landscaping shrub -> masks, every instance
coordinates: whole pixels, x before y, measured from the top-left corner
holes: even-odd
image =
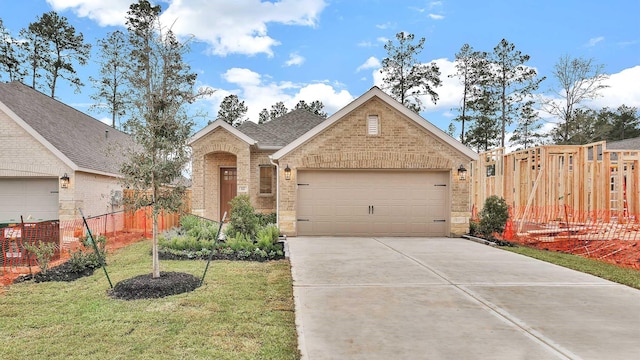
[[[39,241],[33,245],[28,243],[24,244],[24,249],[31,253],[35,255],[37,264],[40,268],[42,273],[46,274],[48,270],[49,264],[55,252],[56,245],[54,243]]]
[[[106,261],[106,237],[102,235],[94,238],[98,249],[98,253],[96,253],[90,238],[88,237],[81,238],[82,247],[70,253],[70,259],[67,261],[71,271],[80,273],[87,269],[95,269],[102,266],[101,261]]]
[[[490,240],[495,239],[494,234],[503,232],[509,216],[508,207],[504,199],[495,195],[486,198],[482,211],[479,214],[480,219],[479,224],[479,231],[484,237]]]
[[[248,195],[239,195],[230,201],[231,208],[230,219],[226,232],[228,237],[234,237],[239,233],[244,235],[251,239],[255,238],[256,235],[259,228],[259,221],[255,211],[251,203]]]
[[[275,224],[277,221],[277,215],[274,211],[273,213],[267,213],[269,214],[261,213],[256,213],[256,215],[258,219],[259,226],[263,227],[268,225],[271,224]]]

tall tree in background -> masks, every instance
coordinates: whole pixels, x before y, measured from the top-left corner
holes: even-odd
[[[271,106],[271,111],[270,109],[269,114],[270,120],[271,120],[275,119],[288,113],[289,111],[288,109],[282,101],[280,101],[275,103],[275,104]]]
[[[611,111],[608,109],[603,109],[606,113],[608,120],[607,122],[610,126],[610,130],[607,136],[606,140],[612,141],[617,140],[622,140],[630,138],[634,138],[640,136],[640,115],[637,108],[624,105],[620,105],[615,111]]]
[[[557,117],[559,121],[558,126],[559,129],[552,131],[552,138],[558,144],[567,144],[571,137],[572,122],[574,119],[574,112],[579,108],[581,103],[587,100],[596,98],[600,95],[600,91],[607,87],[603,83],[608,77],[603,71],[603,65],[595,64],[593,59],[575,58],[566,55],[561,57],[555,65],[552,74],[557,82],[557,87],[551,90],[554,96],[554,99],[542,99],[543,109],[550,114]],[[556,98],[562,99],[559,102]]]
[[[544,136],[541,132],[542,125],[539,120],[540,120],[536,110],[534,108],[534,100],[528,100],[520,106],[520,108],[517,125],[512,135],[509,140],[510,140],[512,146],[516,146],[516,150],[528,149],[542,144]]]
[[[266,108],[264,108],[260,111],[259,115],[259,119],[258,124],[263,124],[269,121],[270,121],[269,112]]]
[[[182,173],[190,159],[186,142],[192,131],[193,122],[186,110],[185,105],[192,103],[199,97],[210,93],[210,91],[195,90],[196,75],[184,61],[182,56],[189,50],[186,45],[178,42],[171,30],[164,30],[159,22],[160,6],[153,6],[146,0],[140,0],[130,6],[126,21],[131,49],[128,63],[132,66],[127,71],[128,82],[132,91],[132,103],[131,112],[126,124],[137,144],[137,148],[129,150],[126,160],[121,169],[124,176],[124,186],[136,190],[132,200],[135,207],[152,206],[153,218],[152,277],[156,278],[160,277],[158,250],[158,215],[162,210],[175,211],[181,206],[185,188],[182,184],[168,186],[181,177]]]
[[[459,115],[453,120],[461,122],[461,128],[460,141],[466,145],[465,132],[467,123],[472,120],[469,114],[468,104],[473,101],[478,97],[480,77],[479,69],[482,68],[482,63],[486,62],[487,53],[476,51],[468,44],[464,44],[458,53],[455,54],[455,61],[456,73],[449,76],[458,78],[463,86],[463,92],[461,102],[459,109]]]
[[[394,98],[410,109],[417,113],[424,109],[420,96],[429,95],[434,104],[438,101],[438,95],[434,89],[441,85],[440,75],[440,71],[438,67],[435,63],[425,64],[418,61],[416,57],[423,49],[425,38],[421,38],[417,44],[413,44],[415,35],[403,32],[396,33],[397,46],[390,39],[384,47],[387,52],[387,56],[382,62],[382,69],[379,71],[384,75],[382,87]]]
[[[236,127],[246,120],[246,114],[248,109],[244,101],[240,101],[237,95],[231,94],[226,96],[221,103],[217,116],[217,119],[221,119],[231,125]]]
[[[525,63],[530,59],[529,55],[523,55],[520,51],[515,49],[515,44],[509,43],[506,39],[502,39],[496,47],[490,57],[493,69],[494,78],[493,85],[497,90],[495,93],[498,98],[498,113],[500,124],[500,147],[505,147],[506,127],[514,122],[521,112],[520,107],[527,103],[532,96],[533,92],[538,89],[540,82],[545,78],[537,78],[537,71],[533,68],[526,66]]]
[[[50,58],[44,62],[44,68],[46,72],[47,85],[50,91],[51,97],[55,97],[55,91],[57,84],[59,78],[70,81],[76,88],[77,93],[83,84],[77,74],[73,64],[85,65],[89,57],[91,45],[84,43],[84,39],[82,33],[77,33],[74,27],[69,24],[68,20],[64,17],[59,16],[56,12],[51,11],[38,18],[36,22],[29,25],[29,30],[41,38],[45,46],[44,51],[51,54]]]
[[[42,39],[36,30],[37,26],[32,22],[27,28],[20,30],[19,35],[21,39],[20,46],[21,52],[24,54],[25,62],[24,66],[26,75],[31,77],[31,87],[37,90],[42,76],[41,72],[44,68],[45,64],[51,62],[51,57],[44,39]]]
[[[127,39],[125,35],[122,31],[117,30],[108,34],[106,38],[98,40],[99,52],[100,78],[89,78],[97,92],[90,97],[99,103],[90,106],[90,110],[102,109],[106,108],[112,116],[112,127],[116,128],[116,121],[118,117],[125,115],[125,110],[128,103],[128,86],[126,82],[126,74],[127,64],[126,59],[129,52],[128,47]]]
[[[467,145],[479,152],[483,151],[487,151],[499,145],[500,136],[500,128],[498,119],[495,115],[498,108],[498,99],[493,92],[495,89],[489,86],[483,86],[481,82],[481,89],[478,97],[468,104],[470,110],[473,114],[473,121],[467,133],[466,142]],[[483,76],[484,81],[488,81],[489,77]]]
[[[23,81],[24,77],[24,70],[21,66],[22,61],[22,53],[18,51],[19,49],[17,45],[19,42],[13,39],[9,31],[5,28],[1,19],[0,20],[0,79],[2,79],[2,73],[6,73],[8,75],[9,81]]]
[[[306,101],[302,100],[301,100],[295,105],[294,109],[303,109],[321,117],[325,118],[329,115],[327,113],[323,111],[324,107],[324,105],[321,101],[317,100],[315,100],[310,103],[306,103]]]

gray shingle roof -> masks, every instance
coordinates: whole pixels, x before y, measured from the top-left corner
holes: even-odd
[[[296,109],[284,115],[263,124],[257,124],[247,121],[240,125],[237,129],[258,142],[260,146],[271,146],[282,147],[292,142],[322,122],[326,119],[303,109]]]
[[[614,141],[610,142],[607,141],[606,146],[607,149],[616,150],[640,150],[640,137],[635,137],[637,138],[632,138],[618,141]]]
[[[19,82],[0,83],[0,101],[37,132],[54,147],[67,157],[79,168],[113,174],[119,174],[119,166],[123,149],[134,144],[130,136],[107,125],[73,108],[35,90]]]

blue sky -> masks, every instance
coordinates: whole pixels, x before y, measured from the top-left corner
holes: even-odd
[[[197,119],[197,131],[216,115],[220,101],[230,93],[237,94],[249,107],[248,117],[255,122],[260,110],[282,100],[290,109],[300,100],[321,100],[330,115],[381,81],[380,62],[386,55],[383,45],[398,32],[405,31],[426,38],[425,48],[417,58],[424,63],[435,61],[440,67],[443,86],[436,89],[441,98],[436,105],[427,100],[428,108],[421,115],[437,126],[446,130],[460,100],[461,90],[456,80],[446,76],[454,72],[454,55],[467,42],[477,50],[490,51],[503,37],[532,58],[527,64],[548,78],[541,85],[540,93],[556,85],[549,73],[560,56],[594,58],[610,76],[603,96],[588,105],[596,108],[626,104],[640,108],[640,27],[638,23],[640,0],[581,1],[567,0],[474,1],[324,0],[285,0],[266,2],[255,0],[168,0],[153,2],[161,5],[164,11],[162,21],[166,25],[173,24],[174,31],[183,36],[193,35],[192,50],[187,60],[197,73],[200,84],[217,89],[212,97],[197,103],[198,109],[208,112],[209,119]],[[125,15],[131,0],[0,0],[0,18],[14,36],[43,13],[54,10],[63,16],[92,43],[124,25]],[[77,68],[85,86],[79,95],[66,83],[60,84],[56,90],[59,99],[99,119],[109,118],[108,114],[90,113],[87,108],[92,102],[89,96],[95,91],[88,80],[89,75],[98,76],[96,64]]]

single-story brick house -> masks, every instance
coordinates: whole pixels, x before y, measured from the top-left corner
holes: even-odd
[[[0,83],[0,222],[19,222],[21,215],[25,221],[51,220],[58,219],[62,221],[79,218],[78,208],[82,209],[86,216],[100,215],[119,209],[122,190],[119,179],[119,164],[123,147],[132,145],[132,140],[128,135],[29,87],[19,82]]]
[[[477,154],[374,86],[367,92],[325,120],[302,110],[296,110],[264,124],[246,122],[235,128],[222,121],[215,121],[194,135],[189,142],[193,152],[192,175],[192,210],[195,214],[219,220],[222,213],[228,210],[228,200],[239,194],[248,194],[255,208],[263,212],[276,212],[281,232],[290,236],[315,235],[388,236],[457,236],[467,232],[470,213],[470,183],[457,173],[461,167],[468,169],[471,161],[477,159]]]

